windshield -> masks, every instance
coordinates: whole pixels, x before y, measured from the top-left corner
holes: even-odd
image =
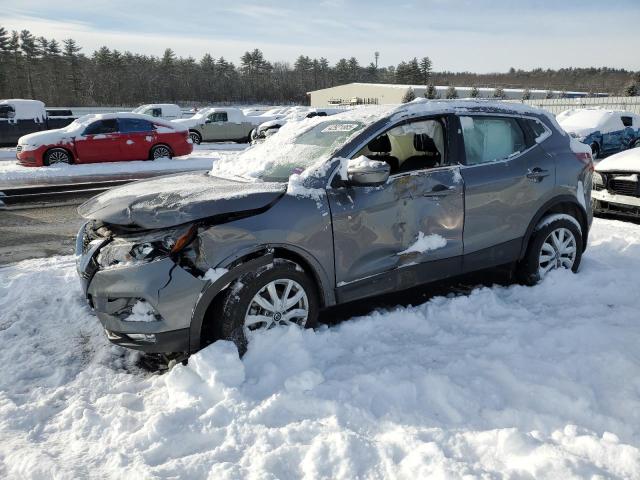
[[[286,182],[292,174],[299,174],[312,165],[329,159],[334,152],[365,127],[365,123],[354,120],[338,120],[322,121],[319,117],[284,125],[277,134],[270,137],[262,143],[248,149],[236,157],[220,160],[214,164],[211,174],[217,176],[236,176],[259,179],[265,181],[277,181]]]
[[[142,113],[147,109],[148,105],[142,105],[142,106],[135,108],[137,109],[132,110],[132,113]]]

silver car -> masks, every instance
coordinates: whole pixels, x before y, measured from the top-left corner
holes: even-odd
[[[254,333],[278,325],[316,326],[319,310],[331,306],[495,266],[511,265],[524,283],[533,284],[554,268],[578,269],[591,223],[591,182],[593,166],[589,147],[571,139],[546,112],[517,104],[476,101],[416,101],[401,106],[360,108],[327,118],[316,118],[283,126],[279,134],[235,157],[217,162],[211,172],[186,173],[137,182],[104,193],[83,204],[78,211],[88,219],[77,238],[78,270],[87,299],[113,343],[149,352],[187,355],[218,339],[232,339],[243,352]]]

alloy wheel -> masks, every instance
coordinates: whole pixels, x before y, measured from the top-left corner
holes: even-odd
[[[66,152],[59,150],[55,150],[48,155],[48,159],[49,165],[58,164],[63,164],[61,163],[67,164],[71,162],[69,156]]]
[[[200,144],[201,140],[200,136],[198,134],[194,133],[190,133],[189,136],[193,144]]]
[[[305,326],[309,313],[309,300],[303,287],[296,281],[289,279],[279,279],[270,282],[257,292],[250,302],[246,312],[243,328],[246,335],[254,331],[262,329],[268,329],[278,325],[294,325]]]
[[[549,271],[559,268],[565,268],[570,269],[573,267],[576,257],[577,249],[575,236],[569,229],[562,227],[551,231],[543,243],[539,253],[538,272],[540,278],[543,278]]]
[[[156,159],[165,157],[169,157],[171,156],[171,152],[168,147],[163,146],[159,146],[154,149],[153,154],[153,159]]]

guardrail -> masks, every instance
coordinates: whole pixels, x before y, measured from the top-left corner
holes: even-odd
[[[545,109],[554,114],[570,109],[583,108],[600,108],[614,110],[623,110],[635,113],[640,114],[640,97],[585,97],[583,98],[564,98],[544,99],[522,100],[509,100],[512,102],[519,102]]]
[[[46,185],[11,187],[5,188],[0,191],[0,208],[5,210],[14,208],[43,206],[48,204],[55,205],[88,196],[92,196],[105,191],[113,187],[132,182],[138,179],[121,179],[105,181],[52,185]]]

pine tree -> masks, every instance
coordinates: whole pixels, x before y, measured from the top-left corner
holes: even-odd
[[[438,96],[437,91],[434,85],[433,84],[429,84],[425,92],[425,98],[430,99],[436,99]]]
[[[27,29],[20,31],[20,47],[24,55],[25,61],[25,72],[26,72],[29,97],[33,99],[35,96],[32,73],[33,60],[35,59],[38,54],[38,49],[35,37]]]
[[[625,87],[624,91],[624,95],[628,97],[634,97],[640,95],[640,86],[639,84],[635,82],[631,82]]]
[[[470,92],[470,97],[473,98],[478,98],[480,95],[479,89],[477,87],[473,86]]]
[[[500,99],[501,99],[505,98],[505,94],[503,88],[501,87],[496,87],[493,93],[493,98]]]
[[[402,98],[401,103],[408,103],[412,101],[416,98],[414,90],[410,86],[405,93]]]
[[[546,99],[553,99],[554,97],[554,92],[550,89],[546,91],[545,98]]]
[[[422,77],[422,85],[428,85],[430,80],[432,69],[432,61],[427,55],[420,60],[420,73]]]
[[[529,88],[526,88],[523,92],[522,96],[522,100],[530,100],[531,98],[531,93]]]
[[[449,86],[446,91],[446,98],[449,99],[454,99],[458,98],[458,94],[456,88],[453,86]]]
[[[79,57],[78,55],[82,48],[78,46],[74,39],[63,39],[63,53],[68,67],[69,73],[68,78],[70,82],[70,99],[64,103],[75,104],[81,104],[80,97],[80,86]]]

